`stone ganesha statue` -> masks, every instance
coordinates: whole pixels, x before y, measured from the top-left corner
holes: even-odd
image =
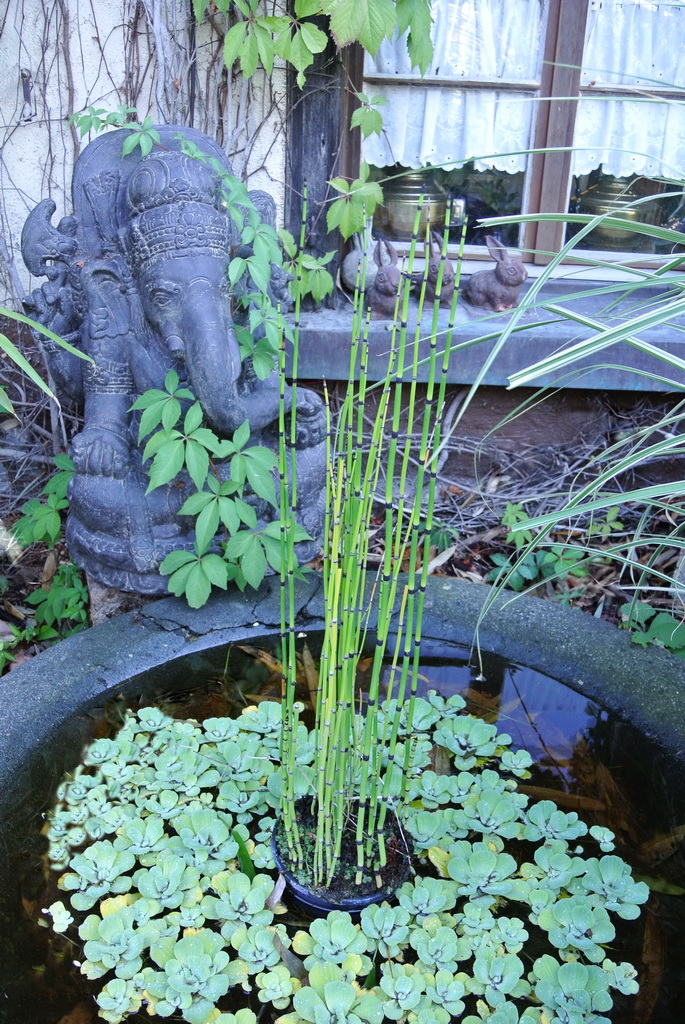
[[[126,129],[99,137],[86,148],[76,163],[72,189],[74,215],[52,226],[55,203],[46,199],[29,214],[22,235],[22,255],[31,274],[49,279],[24,302],[32,317],[82,350],[93,362],[82,360],[53,343],[43,342],[58,389],[84,404],[84,426],[70,446],[76,471],[70,485],[66,538],[72,558],[102,584],[146,594],[166,593],[166,579],[158,574],[161,561],[173,549],[194,549],[193,520],[178,514],[193,485],[183,476],[147,494],[149,478],[137,441],[139,414],[131,411],[132,404],[147,388],[161,388],[172,367],[199,399],[209,425],[220,435],[230,435],[247,419],[250,425],[250,443],[277,449],[279,393],[276,371],[264,381],[257,378],[249,358],[242,363],[235,328],[236,313],[227,272],[232,253],[240,246],[240,236],[222,200],[216,174],[206,164],[181,152],[180,134],[231,173],[225,153],[211,139],[188,128],[159,127],[161,144],[144,157],[139,150],[122,157]],[[309,390],[297,389],[297,435],[298,517],[313,539],[322,535],[325,473],[325,416],[320,398]],[[273,301],[284,301],[288,275],[273,266],[270,287]],[[249,499],[262,523],[278,514],[254,494]],[[251,195],[262,214],[276,210],[269,195],[255,193]],[[300,559],[311,558],[319,546],[318,540],[300,547]],[[219,466],[219,475],[228,476],[228,466]]]

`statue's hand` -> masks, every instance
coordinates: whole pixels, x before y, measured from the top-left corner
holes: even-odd
[[[318,394],[306,388],[298,388],[296,403],[296,448],[301,449],[311,447],[321,443],[326,438],[326,416],[324,403]]]
[[[124,477],[130,468],[130,446],[125,439],[105,428],[87,427],[82,432],[75,436],[72,442],[72,457],[76,471],[83,474],[119,478]]]
[[[79,327],[79,319],[72,300],[72,292],[69,287],[61,286],[56,282],[46,282],[41,287],[34,290],[28,298],[24,300],[24,306],[39,323],[61,336],[72,334]]]

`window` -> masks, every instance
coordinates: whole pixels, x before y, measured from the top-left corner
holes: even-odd
[[[675,0],[434,0],[434,58],[424,78],[410,66],[403,40],[384,43],[375,58],[366,57],[363,88],[367,95],[383,96],[384,134],[366,139],[362,154],[381,177],[410,171],[386,184],[386,204],[376,224],[388,237],[407,237],[407,213],[423,189],[437,216],[449,195],[456,211],[469,217],[467,243],[483,245],[482,232],[474,222],[481,217],[520,213],[606,213],[628,202],[636,204],[621,213],[624,220],[685,227],[685,202],[681,180],[685,175],[685,91],[685,29],[685,3]],[[545,262],[578,227],[547,223],[505,226],[500,232],[506,245],[519,246],[532,262]],[[582,243],[595,256],[627,251],[641,259],[665,256],[648,236],[607,229],[593,231]],[[534,149],[554,150],[546,153],[525,153]]]

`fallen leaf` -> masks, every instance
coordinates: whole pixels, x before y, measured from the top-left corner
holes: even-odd
[[[303,667],[305,678],[309,692],[311,704],[315,708],[317,704],[318,687],[319,683],[318,672],[312,655],[306,643],[305,642],[302,654]]]
[[[429,561],[427,569],[428,574],[432,573],[450,559],[456,550],[457,546],[456,543],[435,556]]]
[[[25,614],[8,600],[4,600],[3,605],[4,611],[13,618],[17,620],[17,624],[20,624],[24,622],[26,618]]]
[[[301,981],[303,986],[308,984],[308,975],[302,960],[284,946],[277,932],[273,931],[273,944],[278,952],[281,959],[288,969],[291,975]]]
[[[579,794],[569,793],[553,788],[538,786],[530,786],[519,784],[518,790],[536,800],[551,800],[561,807],[569,808],[576,811],[580,810],[602,812],[606,810],[604,804],[597,799]]]
[[[657,864],[671,856],[685,838],[685,824],[675,829],[667,834],[658,836],[644,843],[640,847],[641,851],[651,864]]]
[[[664,878],[659,878],[640,874],[633,872],[633,877],[635,881],[642,881],[646,883],[651,891],[662,894],[678,896],[685,896],[685,888],[670,882]]]
[[[50,550],[47,555],[43,567],[41,577],[41,585],[45,587],[51,583],[55,575],[57,568],[57,556],[55,550]]]
[[[261,662],[272,671],[281,673],[281,661],[268,651],[247,645],[237,645],[238,649],[251,656],[256,660]]]
[[[17,668],[18,666],[27,661],[33,656],[25,652],[17,651],[14,655],[14,661],[10,662],[9,667],[10,672]]]
[[[280,873],[272,891],[267,900],[267,907],[272,910],[281,902],[281,898],[285,889],[286,883],[285,876],[281,873]]]
[[[95,1019],[95,1004],[91,1001],[81,1001],[68,1013],[59,1020],[58,1024],[91,1024]]]

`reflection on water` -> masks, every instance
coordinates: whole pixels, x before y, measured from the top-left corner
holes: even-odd
[[[566,810],[576,810],[588,824],[604,824],[617,834],[617,853],[664,892],[653,892],[639,921],[620,925],[627,945],[608,951],[610,957],[642,964],[639,995],[622,1003],[617,996],[611,1018],[614,1024],[681,1024],[680,1002],[685,992],[685,897],[668,890],[685,884],[685,791],[682,774],[642,735],[584,696],[528,668],[513,665],[502,658],[486,654],[480,667],[470,666],[466,649],[424,640],[418,694],[434,689],[447,697],[457,692],[466,698],[469,712],[495,723],[512,737],[514,749],[526,748],[538,764],[531,779],[519,787],[533,798],[553,799]],[[15,919],[3,922],[3,943],[16,957],[11,976],[4,977],[0,952],[0,1024],[94,1024],[98,1021],[88,985],[72,962],[78,954],[35,923],[42,909],[58,896],[47,889],[43,853],[47,842],[40,834],[42,807],[31,807],[27,816],[34,822],[33,832],[10,850],[2,850],[4,883],[14,901]],[[195,676],[186,669],[175,680],[176,692],[159,689],[132,704],[160,703],[175,716],[200,718],[239,713],[247,703],[280,696],[280,667],[276,655],[252,648],[232,649],[226,671],[208,680],[207,665]],[[119,718],[116,700],[91,720],[92,731],[103,736]],[[301,666],[302,695],[306,701],[314,681],[310,659],[305,657]],[[60,757],[44,751],[39,768],[45,774]],[[130,1024],[149,1020],[146,1014],[136,1014]],[[71,764],[80,753],[71,740]],[[171,685],[168,674],[158,677],[164,687]],[[189,691],[193,678],[206,680]]]

